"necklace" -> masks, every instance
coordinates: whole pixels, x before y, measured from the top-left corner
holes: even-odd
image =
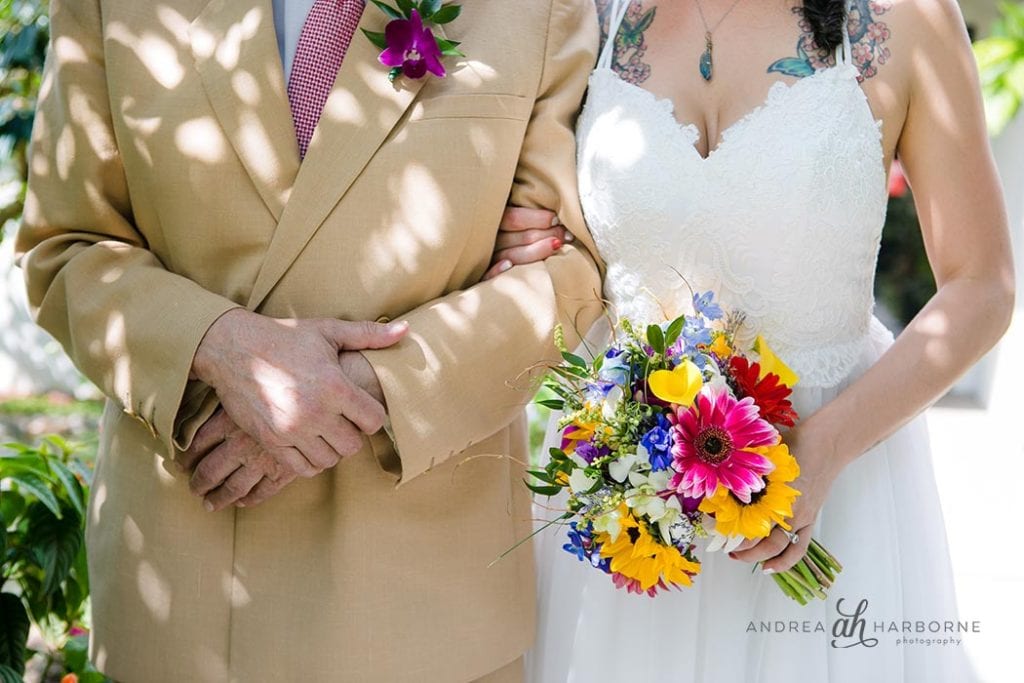
[[[726,13],[718,21],[713,28],[709,28],[701,5],[700,0],[694,0],[698,8],[699,15],[705,30],[705,35],[706,47],[700,58],[699,67],[700,72],[705,81],[710,82],[713,76],[713,33],[737,6],[741,0],[735,0]]]

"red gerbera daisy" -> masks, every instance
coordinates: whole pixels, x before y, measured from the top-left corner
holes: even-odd
[[[740,398],[751,396],[759,409],[762,418],[772,424],[793,427],[798,416],[788,398],[792,392],[791,388],[780,382],[779,376],[773,373],[767,374],[764,378],[760,378],[760,366],[758,362],[750,363],[745,357],[733,356],[730,360],[729,368],[730,374],[735,383]]]

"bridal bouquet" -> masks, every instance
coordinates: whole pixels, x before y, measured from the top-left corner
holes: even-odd
[[[736,332],[743,317],[725,314],[710,293],[694,295],[694,314],[643,329],[624,319],[617,324],[613,342],[590,361],[568,352],[559,329],[555,333],[564,361],[552,369],[545,383],[555,397],[540,403],[563,413],[559,426],[562,441],[543,470],[531,470],[529,486],[537,494],[551,496],[567,491],[566,511],[548,525],[569,523],[567,551],[609,575],[614,584],[633,593],[655,595],[660,590],[690,586],[702,567],[694,553],[700,541],[709,551],[733,549],[745,540],[767,537],[776,524],[789,531],[793,502],[800,494],[791,484],[799,475],[799,467],[777,429],[794,426],[797,416],[788,398],[798,378],[759,336],[750,349],[737,349]],[[807,555],[793,569],[771,575],[785,593],[802,604],[813,598],[822,598],[842,566],[819,544],[812,540]]]

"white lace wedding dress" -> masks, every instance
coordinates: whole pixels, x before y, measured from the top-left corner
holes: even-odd
[[[877,360],[893,337],[873,315],[873,277],[888,198],[880,133],[845,44],[835,66],[789,85],[776,83],[764,104],[727,130],[719,147],[704,159],[697,150],[698,128],[677,123],[671,103],[620,79],[611,69],[611,45],[604,47],[578,127],[580,189],[587,220],[608,270],[604,291],[619,314],[640,321],[659,321],[689,309],[690,290],[678,273],[697,291],[714,290],[726,307],[746,312],[750,331],[761,331],[802,379],[793,396],[794,407],[805,417],[833,398]],[[962,682],[972,680],[961,644],[900,644],[900,640],[964,639],[964,633],[933,632],[936,621],[943,631],[958,619],[943,520],[936,490],[925,423],[919,418],[848,466],[835,483],[814,532],[845,566],[827,600],[802,607],[785,597],[770,578],[720,553],[703,553],[703,569],[692,588],[648,598],[616,590],[607,576],[562,550],[565,533],[551,528],[536,538],[540,592],[538,640],[527,661],[533,683],[691,683]],[[833,636],[839,598],[848,615],[865,599],[863,639]],[[613,2],[613,36],[628,3]],[[553,514],[538,504],[537,516],[549,519]]]

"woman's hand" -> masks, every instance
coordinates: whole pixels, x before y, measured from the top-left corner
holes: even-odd
[[[746,541],[729,555],[735,559],[751,562],[763,562],[764,573],[772,573],[784,571],[792,567],[805,555],[812,536],[813,526],[835,480],[842,468],[843,462],[822,430],[815,431],[812,421],[807,421],[785,434],[784,441],[800,465],[800,477],[790,485],[802,492],[793,505],[793,517],[788,521],[799,538],[798,543],[792,543],[780,527],[776,527],[767,538]]]
[[[509,206],[505,211],[500,225],[491,267],[481,279],[486,280],[493,278],[514,266],[542,261],[559,251],[565,243],[574,241],[574,237],[561,225],[557,216],[552,211],[515,207]]]

